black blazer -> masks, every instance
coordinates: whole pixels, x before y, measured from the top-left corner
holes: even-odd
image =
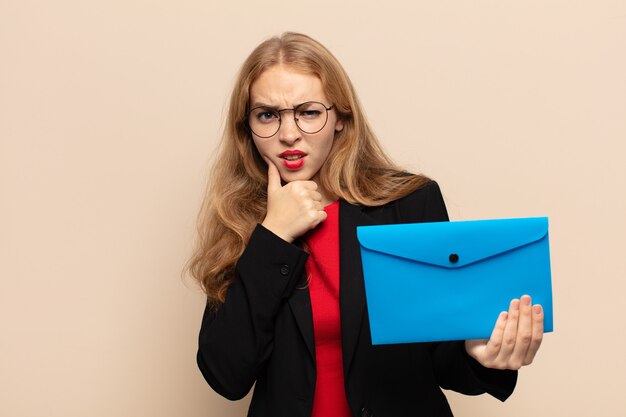
[[[205,309],[199,338],[198,365],[207,382],[216,392],[231,400],[242,399],[256,383],[248,415],[258,417],[310,417],[316,379],[312,316],[309,293],[306,287],[305,264],[308,255],[301,249],[284,241],[258,224],[236,266],[238,277],[230,286],[225,302],[216,313]],[[354,416],[379,417],[426,416],[452,416],[450,408],[440,387],[472,395],[487,392],[503,401],[512,393],[517,377],[517,372],[486,369],[466,354],[463,342],[427,343],[372,346],[367,315],[359,246],[356,236],[356,225],[442,221],[449,220],[437,183],[431,183],[405,197],[380,207],[366,207],[340,202],[339,216],[340,238],[340,304],[345,388],[348,401]]]

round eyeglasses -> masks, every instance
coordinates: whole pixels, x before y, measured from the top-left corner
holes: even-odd
[[[273,136],[279,131],[281,124],[281,113],[287,111],[293,111],[294,120],[298,128],[303,132],[309,134],[313,134],[322,130],[326,125],[328,118],[328,111],[334,108],[334,104],[327,108],[323,103],[311,101],[300,104],[294,108],[278,109],[267,106],[259,106],[250,110],[247,115],[248,126],[255,135],[261,138],[268,138]]]

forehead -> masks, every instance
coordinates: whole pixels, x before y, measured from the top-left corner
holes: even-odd
[[[319,101],[327,104],[326,97],[324,93],[321,81],[317,76],[299,71],[287,66],[274,66],[263,72],[252,84],[250,88],[250,102],[251,106],[263,104],[280,107],[291,107],[307,101]]]

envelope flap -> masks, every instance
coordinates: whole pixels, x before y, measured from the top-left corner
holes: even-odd
[[[448,268],[458,268],[514,249],[542,239],[548,233],[548,217],[543,217],[484,220],[384,225],[357,227],[357,234],[360,244],[367,249],[385,254]]]

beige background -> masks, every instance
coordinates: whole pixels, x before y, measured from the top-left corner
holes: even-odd
[[[435,177],[442,185],[452,219],[550,215],[556,332],[548,335],[534,366],[522,371],[516,393],[504,405],[489,397],[466,398],[448,394],[457,416],[623,416],[626,339],[624,321],[626,202],[626,1],[471,1],[421,2],[167,1],[0,0],[0,415],[16,417],[133,416],[245,416],[246,400],[232,404],[213,393],[195,368],[196,337],[203,307],[202,294],[180,280],[180,270],[190,251],[196,212],[235,72],[249,51],[265,37],[290,29],[305,32],[325,43],[342,61],[356,85],[372,123],[391,155],[407,167]]]

